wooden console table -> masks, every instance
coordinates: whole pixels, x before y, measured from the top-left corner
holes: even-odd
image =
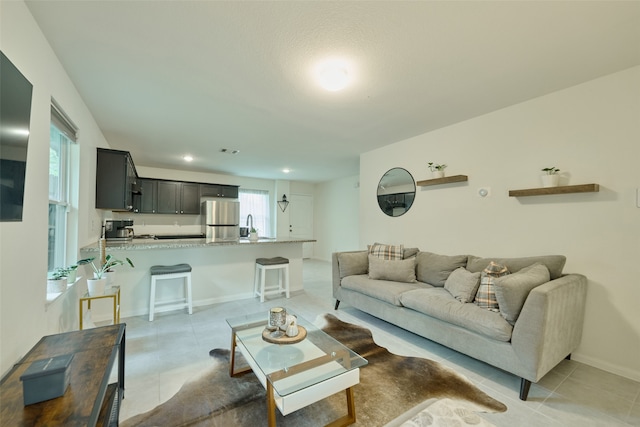
[[[0,425],[13,426],[105,426],[118,425],[120,403],[124,396],[125,338],[125,323],[85,330],[58,334],[43,337],[9,372],[0,383]],[[74,354],[70,367],[70,384],[63,396],[51,400],[24,406],[22,384],[20,377],[33,361],[66,354]],[[116,383],[109,384],[110,375],[117,359],[118,361],[118,378]]]

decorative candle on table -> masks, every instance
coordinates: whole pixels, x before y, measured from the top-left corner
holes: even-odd
[[[286,310],[282,307],[275,307],[270,309],[269,316],[269,326],[274,327],[275,331],[271,333],[270,337],[277,338],[281,337],[285,334],[279,329],[286,324]]]

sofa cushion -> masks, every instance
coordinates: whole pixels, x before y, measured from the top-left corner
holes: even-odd
[[[386,280],[393,281],[411,283],[416,282],[415,265],[415,256],[404,260],[388,260],[377,257],[369,253],[369,272],[368,274],[370,279]]]
[[[510,274],[509,270],[503,265],[491,261],[487,267],[481,272],[480,283],[474,302],[478,307],[495,312],[499,312],[499,305],[496,298],[494,283],[497,278]]]
[[[357,292],[397,306],[401,306],[400,301],[400,296],[405,292],[420,288],[424,288],[426,285],[414,283],[404,283],[392,281],[370,279],[367,275],[355,275],[346,277],[341,282],[342,288]]]
[[[367,274],[369,264],[367,251],[362,251],[356,252],[344,252],[338,253],[338,262],[340,277],[341,278],[352,275]]]
[[[451,295],[445,288],[423,288],[408,291],[402,294],[400,298],[401,304],[406,307],[444,321],[483,335],[490,338],[506,342],[510,341],[513,328],[500,314],[483,309],[472,303],[462,304]]]
[[[513,274],[501,277],[495,279],[495,294],[501,314],[509,323],[514,324],[518,317],[529,293],[532,289],[550,280],[550,273],[545,265],[538,263],[532,265],[524,268]]]
[[[379,258],[390,260],[402,260],[404,255],[404,245],[393,245],[381,244],[376,242],[372,245],[368,245],[368,253],[375,256]]]
[[[479,272],[474,273],[470,272],[463,267],[459,267],[451,273],[445,282],[444,288],[456,299],[463,303],[473,302],[480,282],[480,277],[481,273]]]
[[[416,259],[417,262],[416,269],[417,280],[435,286],[443,287],[446,280],[453,271],[460,267],[465,267],[467,263],[467,255],[450,256],[437,254],[428,252],[418,252]]]
[[[523,257],[517,258],[481,258],[470,255],[466,266],[467,270],[474,272],[481,271],[492,261],[504,265],[513,273],[518,271],[537,262],[541,263],[547,267],[550,273],[551,280],[559,278],[562,274],[562,271],[566,262],[566,257],[561,255],[550,255],[546,256]]]

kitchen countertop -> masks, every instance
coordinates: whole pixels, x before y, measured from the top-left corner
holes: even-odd
[[[238,241],[225,241],[209,242],[204,238],[170,239],[157,240],[152,238],[148,239],[134,239],[130,241],[107,241],[106,247],[107,251],[120,250],[136,250],[159,249],[193,248],[202,247],[233,246],[273,244],[317,242],[313,239],[277,238],[261,238],[257,241],[250,241],[246,238],[242,238]],[[91,252],[98,252],[98,242],[81,248],[80,251]]]

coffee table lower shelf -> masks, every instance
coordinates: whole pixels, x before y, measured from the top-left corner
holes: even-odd
[[[280,396],[273,387],[272,380],[276,381],[288,374],[281,371],[265,376],[250,356],[248,349],[236,337],[235,332],[232,332],[230,363],[230,377],[250,370],[254,373],[266,390],[268,427],[276,427],[276,407],[284,416],[342,391],[346,392],[347,410],[346,415],[328,424],[327,427],[339,427],[351,425],[356,421],[354,394],[352,387],[359,384],[359,368],[353,369],[314,384],[301,390],[293,392],[284,396]],[[235,359],[236,347],[241,351],[249,366],[236,370]]]

